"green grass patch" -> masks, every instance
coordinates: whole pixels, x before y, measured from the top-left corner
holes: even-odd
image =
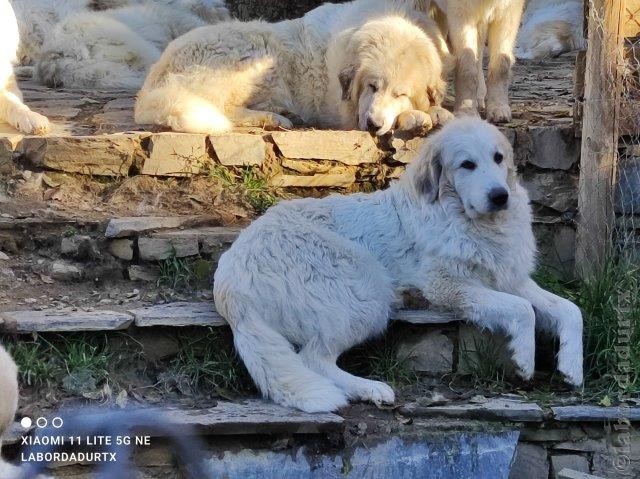
[[[277,203],[279,199],[260,170],[252,166],[233,169],[218,165],[212,165],[209,170],[209,175],[219,181],[224,188],[234,189],[248,202],[257,213],[261,214],[269,208]]]

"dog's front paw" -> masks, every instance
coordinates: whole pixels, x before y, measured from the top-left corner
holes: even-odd
[[[454,115],[449,111],[444,108],[438,106],[434,106],[429,109],[429,114],[434,125],[438,125],[440,126],[445,124],[454,118]]]
[[[411,132],[417,135],[428,133],[433,127],[433,122],[430,114],[419,110],[411,110],[403,112],[399,115],[396,121],[396,126],[397,130]]]
[[[512,113],[509,105],[502,103],[494,103],[488,102],[486,110],[486,116],[488,121],[492,123],[506,123],[512,121]]]
[[[286,129],[292,129],[294,126],[293,122],[284,116],[276,113],[272,113],[269,118],[266,126],[273,129],[279,128]]]
[[[382,382],[370,380],[362,379],[355,389],[354,394],[359,400],[372,402],[377,405],[388,404],[393,404],[395,401],[395,394],[392,388],[386,384]]]
[[[15,121],[15,127],[23,133],[29,134],[46,135],[50,130],[50,122],[46,117],[30,110],[24,110]]]

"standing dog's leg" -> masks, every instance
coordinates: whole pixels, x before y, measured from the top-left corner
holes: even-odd
[[[478,63],[482,61],[478,49],[480,32],[475,24],[471,24],[468,20],[460,18],[455,14],[448,17],[450,31],[456,58],[455,83],[456,99],[455,107],[456,113],[478,115],[478,72],[479,68]]]
[[[511,70],[514,60],[513,51],[520,23],[523,7],[523,0],[512,0],[510,8],[504,10],[488,25],[488,43],[490,56],[488,77],[486,115],[487,120],[494,123],[507,122],[512,119],[508,96],[508,92]]]
[[[478,38],[478,58],[479,60],[477,64],[478,68],[478,77],[477,100],[479,109],[485,109],[485,102],[487,94],[487,87],[485,79],[485,75],[483,66],[484,54],[487,37],[487,25],[482,25],[479,31]]]
[[[311,341],[300,350],[300,354],[306,366],[317,373],[329,379],[344,392],[350,399],[368,401],[378,404],[384,403],[391,404],[395,402],[395,395],[393,389],[383,382],[375,381],[355,376],[339,368],[336,363],[339,355],[330,351],[328,347],[324,347],[317,341]]]
[[[22,132],[29,134],[46,134],[49,130],[50,126],[49,121],[46,117],[30,110],[22,101],[22,96],[13,75],[8,80],[4,88],[0,88],[0,120],[6,121]]]
[[[559,338],[560,346],[558,357],[558,369],[565,377],[567,382],[574,386],[580,386],[583,381],[583,346],[582,342],[583,330],[583,323],[581,311],[576,305],[539,287],[533,280],[529,280],[522,287],[513,292],[531,302],[537,313],[537,326],[541,329],[550,332]]]
[[[429,280],[426,288],[421,288],[424,295],[434,305],[461,311],[466,319],[482,328],[488,329],[492,331],[499,330],[505,333],[510,337],[509,346],[512,352],[512,358],[517,366],[519,375],[526,381],[533,376],[535,363],[535,315],[534,310],[530,302],[518,296],[496,291],[482,286],[465,284],[452,279],[443,277]]]

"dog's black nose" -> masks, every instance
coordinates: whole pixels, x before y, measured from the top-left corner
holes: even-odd
[[[497,210],[505,209],[509,198],[509,194],[507,190],[503,188],[493,188],[489,193],[489,200],[493,208]]]
[[[382,125],[380,125],[370,118],[367,121],[367,128],[369,132],[374,134],[380,129]]]

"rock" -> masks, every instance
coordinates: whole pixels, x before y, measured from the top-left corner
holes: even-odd
[[[0,252],[0,261],[8,261],[10,258],[7,254],[1,251]]]
[[[189,242],[194,242],[198,243],[200,252],[211,256],[213,261],[217,261],[220,255],[230,247],[232,243],[236,240],[242,229],[237,227],[203,227],[173,231],[169,231],[152,234],[152,238],[174,241]]]
[[[6,329],[20,333],[43,332],[99,331],[127,329],[132,323],[134,318],[130,314],[111,311],[57,311],[26,311],[0,312],[0,319],[4,320]]]
[[[0,174],[4,174],[11,173],[13,169],[13,157],[14,151],[19,143],[22,139],[24,135],[16,134],[5,134],[0,137]]]
[[[540,263],[545,267],[562,274],[565,279],[573,279],[574,272],[576,243],[576,233],[575,229],[560,222],[554,223],[534,223],[534,231],[539,249]]]
[[[210,159],[206,150],[206,137],[202,135],[170,132],[155,134],[149,138],[148,157],[145,161],[141,173],[146,175],[165,176],[189,176],[200,172],[210,164]]]
[[[377,163],[381,157],[381,153],[373,139],[369,133],[358,131],[341,131],[309,130],[307,131],[273,132],[271,136],[274,142],[284,157],[291,159],[301,159],[330,160],[353,166],[369,163]]]
[[[418,403],[409,403],[399,409],[402,414],[411,417],[419,417],[423,418],[442,417],[462,419],[470,419],[479,420],[483,419],[492,420],[504,420],[522,422],[542,422],[545,416],[543,410],[536,404],[513,399],[496,397],[489,399],[483,403],[466,403],[427,407],[420,406]]]
[[[100,252],[95,242],[91,237],[83,235],[74,235],[62,237],[60,245],[60,253],[65,256],[70,256],[80,260],[94,259],[100,257]]]
[[[517,447],[514,462],[509,477],[511,479],[549,479],[549,463],[547,451],[544,447],[537,445],[521,442],[519,442]]]
[[[83,275],[83,270],[79,265],[62,260],[55,260],[49,267],[48,271],[51,278],[55,280],[64,281],[76,281],[82,279]]]
[[[399,137],[394,137],[391,141],[391,145],[394,149],[393,159],[398,162],[408,164],[412,162],[417,156],[427,139],[419,137],[411,138],[405,140]]]
[[[267,154],[267,146],[262,137],[254,134],[229,133],[224,135],[209,136],[209,140],[218,160],[223,166],[259,166],[263,164]]]
[[[158,261],[174,257],[180,258],[199,255],[199,244],[197,238],[191,237],[172,236],[167,238],[161,237],[142,237],[138,239],[138,248],[140,261]]]
[[[159,277],[157,270],[153,268],[137,265],[132,265],[128,267],[128,276],[131,281],[135,281],[155,283]]]
[[[127,176],[134,160],[134,153],[139,147],[139,138],[132,135],[118,134],[116,135],[92,136],[88,137],[74,136],[25,137],[19,146],[19,152],[33,164],[39,166],[65,172],[99,176],[115,176],[120,177]]]
[[[276,187],[334,187],[338,188],[347,187],[355,183],[356,179],[355,173],[344,173],[340,174],[319,174],[307,176],[287,175],[277,175],[270,179],[270,185]]]
[[[122,260],[128,261],[132,261],[134,255],[133,248],[134,244],[132,240],[128,239],[114,239],[109,244],[109,253],[115,257]]]
[[[616,421],[621,417],[633,422],[640,422],[640,407],[630,408],[625,408],[624,413],[617,407],[606,407],[583,405],[575,406],[556,406],[551,408],[555,420],[560,421],[575,422],[573,421],[588,422]]]
[[[411,337],[404,338],[399,344],[397,353],[398,357],[402,361],[406,361],[406,365],[412,370],[435,375],[451,373],[453,365],[453,353],[454,347],[452,341],[440,331],[431,331],[416,334]]]
[[[536,172],[523,175],[522,180],[522,184],[527,190],[532,202],[545,207],[553,209],[561,213],[569,211],[574,211],[577,209],[578,183],[578,176],[560,171],[553,172]]]
[[[583,456],[572,454],[573,455],[566,454],[564,455],[556,455],[551,457],[552,471],[552,477],[557,478],[560,471],[564,469],[568,469],[579,472],[588,473],[590,472],[589,462],[587,458]]]
[[[540,168],[551,169],[569,170],[574,165],[578,162],[580,155],[580,141],[575,136],[573,128],[566,128],[548,127],[532,127],[530,131],[531,137],[532,154],[528,157],[528,162]]]
[[[190,225],[203,224],[208,223],[212,219],[204,217],[180,216],[178,217],[124,217],[111,219],[108,224],[105,233],[106,238],[118,238],[130,236],[135,236],[157,230],[172,229],[183,227]]]
[[[295,173],[298,173],[302,175],[323,174],[346,174],[355,171],[353,167],[342,165],[338,165],[334,162],[323,160],[304,160],[281,158],[280,163],[283,168],[287,170],[291,170]]]
[[[176,338],[169,334],[153,330],[147,330],[141,329],[136,331],[135,339],[142,347],[143,354],[151,361],[156,361],[173,356],[174,356],[180,352],[180,345]]]
[[[216,310],[213,302],[179,302],[140,308],[127,311],[134,316],[136,326],[141,327],[170,326],[178,327],[187,326],[210,326],[214,327],[227,325],[226,321]]]
[[[563,469],[557,474],[556,479],[606,479],[605,477],[593,475],[567,469]]]

